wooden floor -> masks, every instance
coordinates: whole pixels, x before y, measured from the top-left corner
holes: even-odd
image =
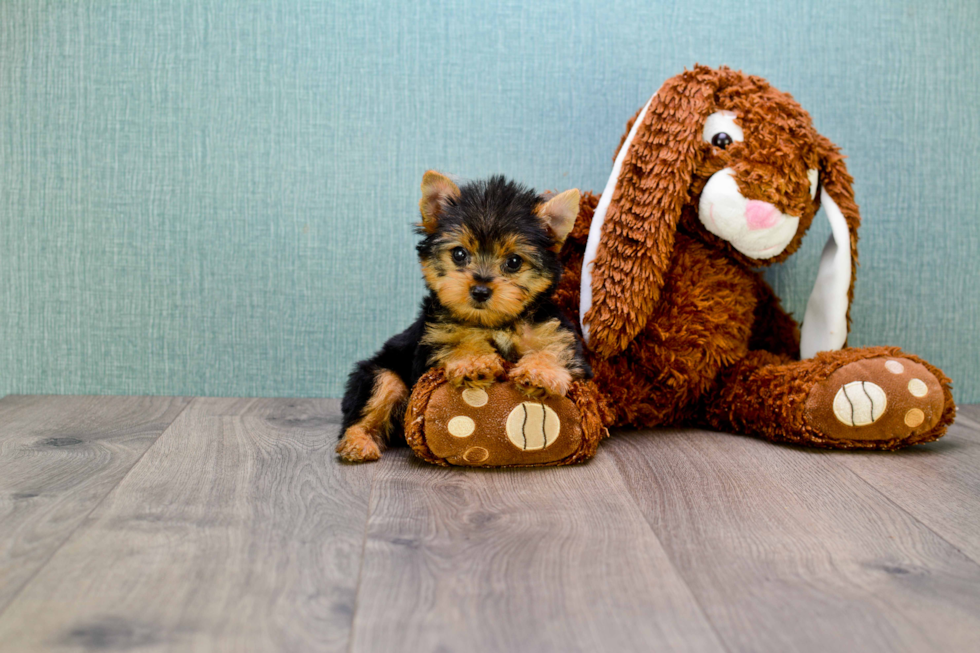
[[[691,430],[624,433],[604,442],[593,462],[578,467],[495,471],[444,469],[420,463],[403,450],[388,452],[378,464],[338,465],[332,452],[340,418],[335,400],[259,400],[96,397],[8,397],[0,401],[0,650],[223,651],[775,651],[980,651],[980,407],[964,407],[946,439],[899,453],[836,453],[782,447],[748,438]]]

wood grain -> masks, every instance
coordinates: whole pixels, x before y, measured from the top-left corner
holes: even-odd
[[[690,430],[624,434],[603,445],[618,463],[632,496],[729,650],[760,651],[937,651],[974,650],[980,634],[980,567],[843,466],[850,453],[827,454],[780,446],[748,438]],[[882,465],[890,454],[879,454]]]
[[[160,397],[35,397],[11,396],[0,400],[0,614],[30,578],[68,538],[94,507],[106,496],[186,405],[189,400]]]
[[[0,617],[0,650],[32,651],[50,648],[197,651],[338,651],[347,649],[371,483],[376,466],[342,466],[334,462],[333,450],[339,422],[338,402],[330,400],[208,400],[194,400],[127,476]]]
[[[351,651],[720,651],[724,649],[625,490],[611,458],[601,452],[588,465],[530,470],[474,470],[437,468],[412,460],[405,451],[389,453],[382,459],[374,493]]]
[[[418,462],[405,450],[388,452],[379,464],[348,466],[337,463],[332,451],[339,424],[338,402],[329,400],[167,399],[112,397],[9,397],[0,401],[0,601],[0,651],[74,650],[209,651],[662,651],[972,651],[980,637],[980,407],[964,407],[946,439],[897,453],[824,452],[777,446],[763,441],[695,430],[619,434],[603,444],[596,459],[584,466],[530,470],[443,469]]]
[[[929,444],[884,455],[859,454],[839,457],[840,462],[976,562],[980,563],[980,422],[980,407],[972,406],[961,409],[956,421],[942,439]]]

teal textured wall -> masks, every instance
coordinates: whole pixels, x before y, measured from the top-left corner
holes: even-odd
[[[576,2],[312,2],[87,1],[73,2],[0,2],[0,393],[118,393],[337,396],[349,366],[411,320],[421,291],[411,234],[421,173],[431,167],[473,177],[502,172],[542,188],[601,188],[626,120],[665,79],[696,63],[724,64],[766,77],[809,109],[819,129],[846,151],[864,218],[852,344],[898,344],[942,366],[953,377],[959,401],[980,401],[980,52],[980,4],[973,0],[914,2],[826,0],[675,2],[584,0]],[[820,223],[801,254],[770,275],[792,310],[801,315],[827,227]]]

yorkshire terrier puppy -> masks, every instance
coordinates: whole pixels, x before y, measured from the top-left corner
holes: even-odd
[[[409,328],[387,341],[375,356],[356,365],[349,378],[342,404],[342,434],[336,451],[344,461],[360,462],[378,459],[384,446],[403,441],[402,420],[410,390],[427,369],[443,365],[448,381],[456,387],[485,388],[504,375],[504,360],[514,364],[507,377],[532,398],[547,394],[564,396],[574,378],[591,378],[592,373],[572,325],[551,300],[562,273],[558,253],[577,216],[580,194],[575,188],[547,199],[523,186],[499,176],[458,187],[451,179],[431,170],[423,176],[418,254],[428,292],[416,321]]]

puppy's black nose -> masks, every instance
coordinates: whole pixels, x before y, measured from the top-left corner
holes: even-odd
[[[481,303],[486,301],[492,296],[492,290],[488,287],[484,285],[476,285],[470,288],[470,296],[476,301]]]

